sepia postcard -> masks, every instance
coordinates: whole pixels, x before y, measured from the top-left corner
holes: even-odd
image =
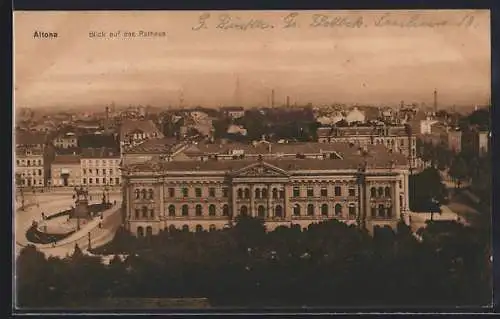
[[[14,312],[107,311],[257,311],[261,309],[294,309],[299,312],[329,309],[419,310],[491,307],[492,301],[491,193],[491,71],[490,16],[489,10],[323,11],[15,11],[13,15],[13,91],[14,109],[13,146]]]

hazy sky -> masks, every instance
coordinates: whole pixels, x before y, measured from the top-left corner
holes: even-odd
[[[117,105],[141,104],[162,106],[179,104],[182,95],[185,106],[194,105],[214,106],[239,104],[247,106],[269,103],[271,91],[274,87],[276,104],[283,104],[288,94],[292,103],[381,103],[396,104],[400,101],[432,103],[432,92],[437,88],[440,105],[487,103],[490,95],[490,22],[488,11],[454,11],[383,12],[379,11],[312,11],[298,13],[296,27],[284,28],[283,18],[291,12],[208,12],[207,27],[195,32],[201,12],[14,12],[14,80],[16,105],[29,107],[107,105],[113,102]],[[230,14],[234,22],[247,23],[253,18],[274,28],[222,29],[217,27],[222,14]],[[165,31],[166,37],[133,38],[122,37],[125,31]],[[344,19],[344,26],[326,27],[311,27],[321,19],[313,14],[327,14],[330,21]],[[58,32],[57,39],[33,38],[35,31]],[[90,31],[104,31],[108,35],[103,38],[89,38]],[[387,22],[413,24],[409,27],[387,26]],[[421,23],[446,23],[446,26],[424,27]],[[108,33],[120,30],[118,38],[110,38]],[[346,24],[362,21],[353,28]]]

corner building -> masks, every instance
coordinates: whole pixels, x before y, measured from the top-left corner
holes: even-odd
[[[238,215],[249,215],[264,219],[268,231],[280,226],[300,225],[304,229],[310,224],[334,218],[349,224],[356,224],[372,232],[374,228],[387,226],[394,228],[401,218],[401,213],[409,210],[408,171],[407,159],[403,154],[385,154],[347,156],[341,159],[248,159],[166,162],[152,161],[127,165],[123,169],[124,207],[123,221],[130,232],[138,237],[157,234],[160,230],[174,228],[193,231],[221,229],[232,224]]]

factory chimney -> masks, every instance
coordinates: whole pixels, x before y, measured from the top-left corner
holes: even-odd
[[[271,96],[271,107],[274,108],[275,102],[275,93],[274,89],[272,89]]]
[[[286,98],[286,107],[289,108],[290,106],[290,98],[288,95]]]
[[[434,93],[434,112],[437,113],[438,109],[437,91],[435,88],[433,95]]]
[[[105,111],[106,114],[104,115],[106,116],[105,119],[105,126],[104,124],[105,133],[108,134],[109,132],[109,108],[110,107],[106,106]]]

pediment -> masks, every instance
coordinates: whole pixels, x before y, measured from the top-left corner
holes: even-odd
[[[287,177],[288,173],[284,170],[264,162],[258,163],[250,165],[238,170],[233,172],[232,175],[236,177]]]

